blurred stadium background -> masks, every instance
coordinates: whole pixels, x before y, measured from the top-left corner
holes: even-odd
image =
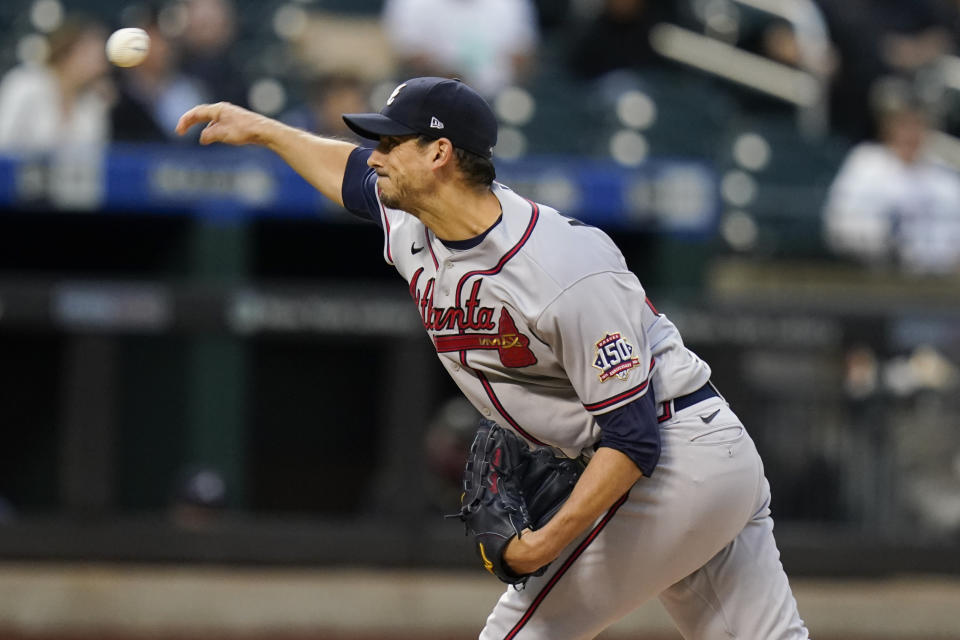
[[[47,148],[8,141],[0,155],[0,638],[256,637],[321,638],[474,638],[500,589],[496,581],[476,569],[461,528],[439,517],[457,503],[459,467],[475,416],[441,370],[395,275],[380,259],[380,234],[323,200],[273,156],[256,149],[199,148],[193,139],[173,140],[155,108],[186,97],[226,98],[324,134],[345,135],[322,112],[346,104],[375,109],[415,63],[392,49],[381,0],[173,2],[147,6],[112,0],[7,0],[0,5],[0,73],[39,67],[56,54],[60,28],[81,12],[103,29],[149,23],[172,53],[164,73],[188,79],[178,93],[134,70],[100,70],[93,80],[109,108],[104,136],[83,146],[57,137]],[[960,270],[916,270],[886,255],[866,261],[836,252],[824,234],[824,212],[831,184],[852,148],[877,136],[865,90],[892,71],[910,84],[932,114],[929,147],[951,174],[960,166],[957,101],[960,34],[956,3],[879,0],[679,0],[675,2],[541,0],[529,4],[533,42],[516,74],[487,91],[502,125],[496,154],[499,178],[517,190],[609,231],[655,300],[713,367],[719,387],[745,421],[765,458],[783,559],[813,634],[819,638],[960,638]],[[206,4],[232,8],[235,24],[203,68],[187,41]],[[851,34],[936,40],[914,64],[894,63],[858,46]],[[654,602],[602,637],[678,638]],[[595,39],[613,5],[626,5],[634,31]],[[588,67],[585,55],[618,51],[623,68]],[[941,22],[917,20],[922,6],[939,5]],[[858,5],[863,26],[836,17]]]

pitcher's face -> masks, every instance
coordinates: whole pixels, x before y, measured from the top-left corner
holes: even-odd
[[[376,171],[378,178],[377,185],[380,192],[381,202],[387,207],[414,213],[417,205],[425,196],[429,196],[431,174],[428,163],[429,145],[421,145],[417,143],[418,136],[383,136],[368,160],[368,165]]]

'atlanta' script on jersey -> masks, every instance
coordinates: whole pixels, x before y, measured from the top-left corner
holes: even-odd
[[[498,320],[494,322],[495,308],[480,306],[479,293],[483,280],[479,279],[474,282],[464,307],[456,306],[438,307],[434,305],[435,278],[429,278],[422,292],[417,285],[424,269],[420,268],[410,280],[410,293],[417,305],[425,328],[431,332],[457,330],[456,334],[432,336],[438,354],[474,350],[496,350],[502,365],[512,368],[526,367],[537,363],[537,359],[529,347],[529,338],[518,331],[516,324],[505,307],[501,308]]]
[[[434,306],[435,278],[430,278],[427,282],[422,293],[418,287],[420,277],[423,272],[423,268],[419,268],[411,279],[409,290],[418,307],[425,328],[429,331],[455,330],[492,330],[497,328],[493,320],[494,308],[480,306],[479,295],[482,279],[475,280],[465,306],[441,307]]]

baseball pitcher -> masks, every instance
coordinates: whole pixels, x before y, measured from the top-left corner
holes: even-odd
[[[182,134],[195,123],[206,123],[201,143],[258,144],[270,148],[327,197],[377,224],[383,232],[383,258],[401,273],[442,364],[483,417],[464,470],[464,497],[458,515],[472,534],[480,563],[509,585],[491,613],[479,638],[549,640],[592,638],[650,598],[658,597],[686,639],[802,640],[808,637],[778,555],[769,508],[770,494],[760,458],[747,431],[711,382],[709,366],[684,346],[676,327],[655,307],[607,234],[496,183],[492,154],[497,135],[497,120],[486,102],[464,83],[444,78],[414,78],[397,86],[379,113],[344,115],[345,122],[359,135],[373,141],[371,149],[312,135],[226,103],[199,105],[183,115],[176,130]]]

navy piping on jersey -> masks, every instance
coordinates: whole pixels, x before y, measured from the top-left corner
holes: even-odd
[[[518,433],[535,444],[542,446],[547,446],[547,445],[524,430],[514,418],[510,415],[497,397],[492,387],[492,385],[483,373],[469,366],[466,361],[465,355],[466,351],[461,351],[461,363],[475,372],[489,398],[497,410]]]
[[[645,302],[650,309],[655,315],[659,316],[661,315],[648,297],[645,297]]]
[[[434,251],[432,244],[430,240],[430,233],[428,228],[424,225],[424,240],[426,245],[429,250],[434,264],[435,270],[439,270],[439,262]]]
[[[498,262],[495,266],[489,269],[472,271],[462,276],[458,283],[455,300],[458,307],[460,307],[461,294],[463,286],[469,278],[479,275],[494,275],[500,272],[509,260],[514,257],[529,239],[539,218],[539,209],[535,202],[528,200],[531,206],[532,214],[526,230],[521,238]],[[463,366],[473,371],[480,381],[489,398],[499,412],[518,433],[537,445],[545,444],[524,430],[514,418],[508,414],[505,408],[497,397],[490,382],[482,372],[470,366],[466,359],[467,351],[463,349],[460,353],[460,361]],[[459,334],[465,333],[465,329],[460,328]]]
[[[641,384],[629,390],[607,399],[596,403],[586,404],[585,402],[583,405],[587,410],[592,412],[600,410],[615,404],[633,396],[642,394],[646,389],[648,385],[648,380],[644,380]]]
[[[382,221],[382,225],[385,231],[387,260],[390,264],[394,263],[392,256],[392,251],[390,237],[390,225],[388,216],[386,215],[386,211],[382,203],[379,203],[380,215]]]
[[[587,537],[583,540],[563,563],[537,595],[520,619],[504,638],[504,640],[513,640],[522,629],[529,621],[547,596],[573,564],[596,538],[630,496],[628,491],[609,509],[604,517],[594,528]]]
[[[657,418],[659,424],[668,420],[672,417],[672,403],[668,401],[661,404],[664,413]]]
[[[417,297],[416,288],[420,277],[424,270],[424,268],[420,266],[411,278],[409,286],[409,292],[412,297],[415,301]]]
[[[386,209],[379,199],[379,192],[376,172],[366,163],[372,153],[372,149],[357,146],[348,157],[344,173],[341,192],[344,207],[353,215],[373,222],[385,230],[385,247],[386,259],[390,264],[394,264],[390,239],[390,222],[386,214]]]
[[[456,296],[455,300],[459,306],[463,286],[469,278],[479,275],[495,275],[501,271],[505,265],[522,247],[530,238],[539,218],[539,207],[532,201],[528,200],[532,210],[532,214],[526,230],[524,234],[515,246],[508,251],[499,261],[494,267],[486,270],[477,270],[466,273],[461,278],[457,286]]]
[[[655,363],[655,359],[651,358],[649,369],[647,377],[642,383],[631,389],[606,399],[593,403],[588,404],[584,403],[583,405],[587,410],[592,412],[600,410],[622,401],[633,396],[641,394],[646,391]]]

